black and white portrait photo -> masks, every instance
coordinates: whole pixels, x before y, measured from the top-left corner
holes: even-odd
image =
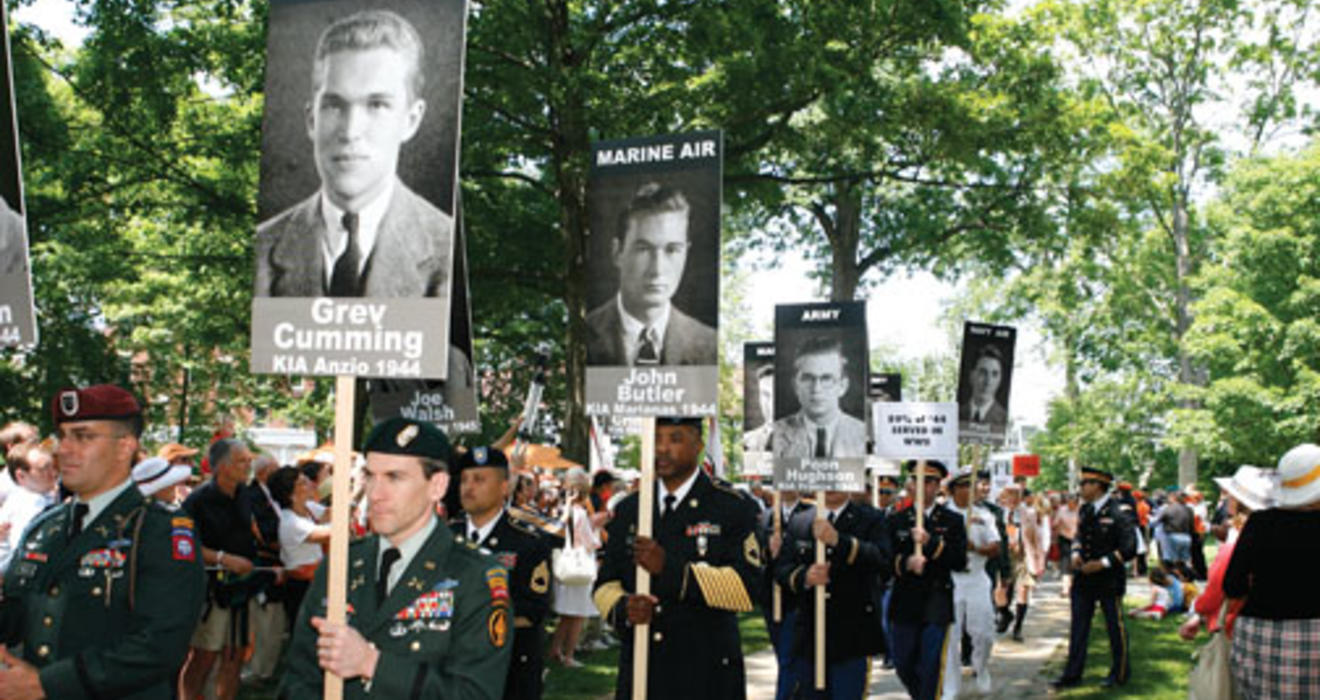
[[[1,58],[5,64],[0,69],[3,92],[0,96],[0,163],[0,348],[11,346],[30,346],[36,344],[36,328],[30,274],[28,237],[24,206],[20,144],[9,46],[9,35],[6,30]],[[8,28],[6,11],[0,7],[0,22]]]
[[[972,322],[965,322],[958,394],[959,414],[959,435],[962,442],[979,442],[997,444],[1003,441],[1008,421],[1008,408],[1016,333],[1015,328]]]
[[[775,368],[774,363],[775,350],[773,342],[744,342],[744,395],[743,448],[745,454],[769,452],[772,444],[774,405]]]
[[[717,363],[718,261],[720,185],[720,162],[714,153],[681,159],[685,137],[667,137],[666,149],[645,139],[597,144],[589,195],[593,244],[588,265],[588,330],[587,361],[589,365],[713,365]],[[652,152],[654,160],[624,155],[600,165],[600,154]]]
[[[269,11],[266,80],[252,306],[252,372],[296,375],[348,375],[395,379],[445,379],[458,359],[450,360],[450,324],[455,248],[456,193],[466,18],[466,0],[272,0]]]
[[[587,192],[590,226],[586,262],[586,378],[587,412],[592,415],[713,415],[717,405],[720,218],[722,187],[722,133],[713,131],[643,137],[593,143]]]
[[[459,94],[465,12],[464,2],[357,2],[346,0],[272,2],[259,223],[256,241],[256,297],[446,297],[450,287]]]
[[[773,451],[775,458],[816,459],[864,458],[867,451],[868,432],[865,420],[868,382],[868,361],[864,302],[839,302],[831,303],[776,306],[776,379]]]

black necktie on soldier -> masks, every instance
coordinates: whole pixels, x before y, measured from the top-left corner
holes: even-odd
[[[347,244],[344,251],[335,262],[331,280],[330,297],[356,297],[361,295],[359,271],[360,265],[360,257],[357,244],[357,237],[359,225],[359,215],[351,212],[344,212],[341,222],[347,233]]]
[[[89,505],[85,503],[80,502],[75,504],[72,513],[70,529],[70,539],[74,538],[82,532],[84,524],[84,520],[89,510]]]
[[[377,606],[381,605],[386,597],[388,590],[388,580],[390,572],[394,564],[400,559],[401,553],[397,548],[391,547],[383,553],[381,560],[379,574],[376,583]]]

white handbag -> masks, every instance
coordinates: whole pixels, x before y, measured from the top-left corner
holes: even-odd
[[[1218,630],[1212,634],[1209,641],[1193,653],[1194,665],[1189,674],[1188,695],[1189,700],[1234,700],[1235,696],[1231,671],[1231,642],[1227,636],[1224,627],[1228,603],[1226,600],[1220,608]]]
[[[552,565],[555,578],[563,585],[581,585],[593,583],[596,576],[596,561],[593,553],[584,546],[575,546],[573,542],[574,514],[571,504],[568,508],[569,517],[566,529],[566,546],[562,549],[554,550],[552,554]]]

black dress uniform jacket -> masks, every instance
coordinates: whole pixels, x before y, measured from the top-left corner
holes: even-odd
[[[907,561],[915,551],[911,531],[915,524],[915,506],[903,509],[890,517],[889,524],[894,550],[891,567],[895,578],[890,606],[890,619],[902,623],[946,625],[954,621],[952,572],[965,570],[967,566],[966,533],[963,518],[941,505],[936,504],[924,522],[929,538],[923,550],[926,560],[922,575],[917,575],[907,570]]]
[[[769,564],[765,567],[759,594],[759,603],[765,612],[767,622],[769,622],[773,604],[773,585],[776,574],[775,565]],[[758,536],[762,551],[768,555],[770,538],[774,532],[774,510],[773,506],[762,513],[758,520]],[[787,542],[789,537],[789,526],[803,511],[813,511],[813,504],[800,498],[781,521],[781,527],[783,542]],[[793,534],[797,539],[810,538],[810,520],[806,520],[805,529]],[[781,605],[788,605],[787,598],[782,598]]]
[[[1083,562],[1105,559],[1110,566],[1094,574],[1083,574],[1079,568],[1074,570],[1073,586],[1090,593],[1109,595],[1120,595],[1124,594],[1126,577],[1125,564],[1136,555],[1135,525],[1114,497],[1110,496],[1097,512],[1092,503],[1084,504],[1080,511],[1077,535],[1073,543],[1072,553],[1079,556]]]
[[[699,473],[690,490],[671,515],[661,519],[658,497],[653,517],[653,538],[665,551],[664,569],[651,579],[651,593],[659,599],[650,626],[648,696],[652,698],[745,698],[745,678],[736,613],[750,611],[762,568],[761,550],[755,534],[755,514],[738,492],[715,485],[704,473]],[[633,547],[636,535],[638,497],[635,493],[621,501],[608,528],[604,560],[597,577],[594,599],[606,621],[614,626],[622,640],[616,694],[621,698],[631,697],[633,628],[627,623],[626,596],[636,592]]]
[[[150,502],[131,484],[70,540],[72,500],[43,513],[31,523],[6,573],[0,612],[0,627],[5,645],[23,644],[23,658],[36,666],[47,697],[60,700],[86,698],[174,698],[176,674],[183,661],[204,601],[205,584],[201,560],[189,517]]]
[[[891,548],[882,513],[868,505],[850,502],[837,517],[834,526],[840,536],[837,545],[825,547],[830,580],[826,588],[826,654],[828,663],[881,653],[886,647],[873,584],[876,575],[891,559]],[[787,535],[776,564],[777,576],[798,609],[797,627],[794,652],[796,656],[814,659],[814,621],[815,589],[805,585],[807,569],[815,562],[815,539],[811,535],[811,521],[816,515],[812,512],[793,519],[805,523],[807,538]],[[788,529],[788,533],[800,532],[803,528],[796,526]]]
[[[444,526],[439,522],[379,607],[375,602],[380,537],[374,535],[352,543],[349,550],[348,583],[348,623],[378,648],[380,655],[370,688],[360,679],[345,680],[344,698],[381,697],[385,698],[493,700],[502,696],[512,649],[507,569]],[[317,633],[310,623],[311,616],[325,616],[327,561],[322,561],[300,611],[288,652],[286,674],[280,689],[280,698],[321,699],[323,672],[317,661]]]
[[[505,699],[536,699],[542,696],[542,673],[544,666],[542,632],[550,600],[550,549],[546,540],[522,523],[515,521],[506,512],[501,514],[486,538],[477,544],[483,552],[488,552],[509,570],[511,594],[514,606],[514,630],[512,658],[504,694]],[[467,521],[464,517],[449,523],[457,535],[466,537]]]

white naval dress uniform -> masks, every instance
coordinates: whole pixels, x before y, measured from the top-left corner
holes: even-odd
[[[969,549],[967,571],[953,571],[955,623],[948,642],[942,699],[951,700],[958,695],[960,682],[960,653],[962,633],[964,629],[971,638],[973,668],[976,673],[978,692],[990,692],[991,684],[988,663],[995,636],[991,580],[986,572],[987,557]],[[967,527],[969,547],[981,548],[1000,540],[993,515],[985,508],[972,504],[970,514],[951,500],[945,506],[964,517]]]

